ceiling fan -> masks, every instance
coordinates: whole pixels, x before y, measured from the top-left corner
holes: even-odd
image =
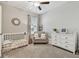
[[[39,5],[37,6],[39,10],[43,10],[42,9],[40,5],[41,4],[49,4],[51,2],[47,1],[43,1],[45,2],[39,2]]]
[[[51,3],[48,1],[28,1],[33,3],[33,6],[37,7],[39,10],[43,10],[42,9],[40,5],[47,4]]]

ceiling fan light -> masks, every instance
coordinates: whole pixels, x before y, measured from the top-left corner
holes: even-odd
[[[34,6],[38,6],[36,7],[40,6],[40,3],[34,3]]]

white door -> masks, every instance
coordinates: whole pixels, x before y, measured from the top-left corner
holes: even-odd
[[[2,33],[2,7],[0,5],[0,58],[1,56],[1,51],[2,45],[1,47],[2,43],[1,45]]]

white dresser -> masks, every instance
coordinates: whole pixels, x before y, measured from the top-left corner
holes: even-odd
[[[59,33],[53,33],[52,36],[52,40],[51,38],[52,43],[51,44],[65,49],[70,51],[74,53],[75,53],[75,52],[77,48],[77,34],[75,33],[71,34]]]

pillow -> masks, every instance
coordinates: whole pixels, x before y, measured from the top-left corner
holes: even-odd
[[[35,32],[34,37],[39,37],[38,33],[36,33]]]
[[[41,34],[41,39],[46,39],[46,34],[44,33]]]

